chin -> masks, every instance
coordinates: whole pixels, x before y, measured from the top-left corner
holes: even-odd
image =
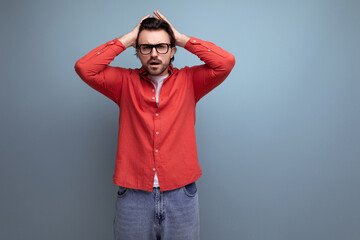
[[[162,74],[166,71],[167,71],[168,67],[164,68],[166,69],[152,70],[148,68],[147,67],[147,71],[150,75],[157,76],[158,76]]]

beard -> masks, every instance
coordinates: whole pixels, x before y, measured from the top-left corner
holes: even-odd
[[[150,59],[144,66],[144,67],[150,75],[155,76],[160,76],[158,75],[166,74],[170,63],[171,62],[165,63],[160,60],[156,59]]]

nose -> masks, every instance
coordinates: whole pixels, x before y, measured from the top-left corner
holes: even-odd
[[[150,55],[153,56],[157,56],[158,55],[157,51],[155,47],[154,46],[151,50]]]

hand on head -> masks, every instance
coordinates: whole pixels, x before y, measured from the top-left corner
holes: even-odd
[[[119,40],[127,47],[134,46],[132,47],[136,48],[136,41],[141,23],[144,19],[151,17],[151,16],[152,15],[148,14],[139,21],[139,22],[131,32],[120,37]],[[166,21],[170,26],[174,34],[175,40],[175,44],[178,46],[184,47],[186,43],[186,42],[191,38],[187,36],[178,32],[173,26],[166,18],[166,17],[156,10],[157,11],[153,11],[154,15],[153,17],[160,20]]]
[[[161,14],[158,10],[154,10],[156,11],[153,11],[154,15],[154,17],[160,20],[166,21],[171,27],[174,34],[176,45],[179,46],[184,47],[186,43],[186,42],[191,38],[187,36],[183,34],[182,34],[176,30],[172,24],[167,20],[165,16]]]

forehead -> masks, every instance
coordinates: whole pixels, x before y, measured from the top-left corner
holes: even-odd
[[[162,30],[142,30],[139,35],[138,40],[138,44],[151,44],[166,43],[170,43],[170,38],[168,34],[165,30],[161,29]]]

